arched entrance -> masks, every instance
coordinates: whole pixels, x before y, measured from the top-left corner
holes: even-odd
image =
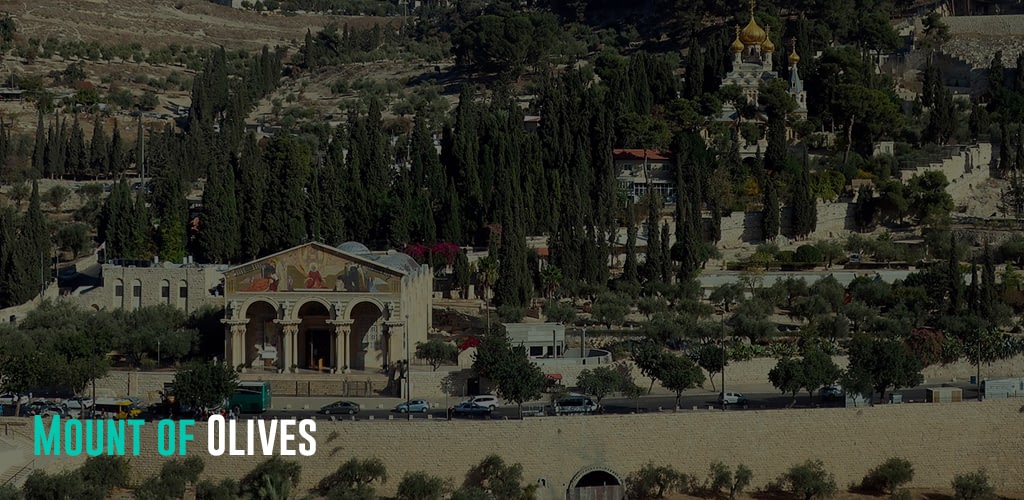
[[[590,468],[579,472],[570,483],[567,495],[567,500],[622,500],[624,496],[624,488],[621,480],[613,472],[600,468]]]
[[[386,360],[386,347],[383,341],[383,312],[379,306],[372,302],[366,301],[357,304],[351,309],[350,318],[352,322],[349,350],[351,354],[351,368],[357,370],[377,369],[384,367]]]
[[[336,353],[334,353],[333,330],[326,322],[332,318],[329,309],[323,304],[317,301],[305,302],[299,309],[296,317],[300,320],[297,343],[297,363],[300,368],[317,370],[328,369],[336,365]]]
[[[247,320],[243,348],[245,359],[239,363],[254,369],[277,370],[281,353],[280,328],[273,321],[279,318],[277,308],[269,302],[263,301],[255,301],[246,308],[245,316]]]

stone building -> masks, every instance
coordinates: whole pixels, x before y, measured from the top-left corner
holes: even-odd
[[[397,252],[371,252],[361,243],[347,242],[336,248],[319,243],[308,243],[232,268],[224,273],[225,302],[225,357],[232,366],[242,365],[247,370],[336,371],[389,369],[402,365],[418,342],[425,342],[431,325],[433,274],[428,266],[418,264],[411,256]]]
[[[69,287],[62,286],[62,297],[85,307],[95,309],[122,309],[133,310],[146,306],[169,304],[184,310],[187,314],[209,305],[222,308],[224,304],[221,282],[226,265],[199,265],[188,262],[181,264],[165,262],[135,261],[107,262],[101,266],[99,279]]]
[[[654,150],[634,149],[613,149],[613,158],[617,179],[622,190],[633,198],[633,202],[638,202],[643,198],[649,187],[653,191],[658,192],[664,204],[674,204],[676,200],[676,190],[673,165],[671,157],[666,153]]]

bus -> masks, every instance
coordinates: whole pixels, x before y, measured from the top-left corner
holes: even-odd
[[[116,398],[98,398],[93,407],[94,414],[120,420],[138,417],[143,412],[135,402],[130,399],[124,398],[114,399]]]
[[[263,382],[241,381],[238,385],[235,391],[229,399],[226,406],[236,414],[244,413],[261,413],[271,409],[271,391],[269,382]]]

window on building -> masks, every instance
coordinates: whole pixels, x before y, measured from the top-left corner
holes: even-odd
[[[544,354],[544,346],[530,346],[530,348],[529,355],[535,357],[543,356]]]
[[[171,295],[170,286],[169,282],[165,280],[161,284],[161,298],[165,303],[169,303]]]
[[[115,296],[118,297],[123,297],[124,295],[124,286],[120,284],[119,284],[115,286]]]
[[[179,289],[179,298],[183,299],[188,297],[188,290],[186,286],[181,286]]]

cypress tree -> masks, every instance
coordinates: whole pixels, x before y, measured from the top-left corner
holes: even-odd
[[[636,251],[636,246],[638,227],[637,229],[635,210],[631,199],[628,197],[625,209],[625,216],[627,228],[626,254],[622,276],[625,281],[631,283],[639,283],[639,274]]]
[[[84,136],[84,133],[79,123],[77,114],[75,114],[68,143],[65,159],[65,173],[72,176],[77,179],[88,173],[88,159]]]
[[[811,186],[808,156],[805,148],[803,163],[799,175],[791,189],[791,211],[793,235],[800,239],[804,239],[816,229],[817,218],[815,197],[811,191]]]
[[[1,207],[0,212],[0,306],[5,308],[14,305],[12,294],[16,278],[15,267],[15,258],[17,254],[18,246],[16,237],[17,231],[15,226],[17,215],[12,207]]]
[[[960,268],[960,254],[956,239],[955,234],[951,231],[949,246],[949,257],[947,263],[947,279],[949,294],[949,313],[956,314],[961,311],[963,299],[963,280]]]
[[[119,125],[116,119],[115,119],[113,132],[108,155],[108,168],[105,174],[107,178],[111,178],[116,175],[122,175],[126,169],[126,164],[124,156],[124,143],[119,130]]]
[[[999,293],[996,281],[995,265],[993,256],[987,240],[986,240],[983,247],[983,257],[982,278],[978,298],[980,316],[990,321],[994,320],[996,310],[999,300]]]
[[[131,235],[133,239],[131,257],[135,259],[144,260],[150,260],[152,256],[156,253],[156,247],[154,244],[154,235],[151,212],[146,199],[147,198],[146,189],[140,189],[137,194],[132,209],[132,217],[133,225]]]
[[[646,226],[647,235],[646,256],[645,264],[643,268],[642,278],[646,281],[660,281],[662,269],[664,268],[663,257],[661,250],[660,225],[660,216],[659,197],[652,190],[648,189],[647,194],[648,216]]]
[[[661,237],[660,235],[661,248],[660,252],[662,256],[662,268],[660,271],[660,279],[665,283],[670,283],[672,274],[672,261],[670,257],[670,231],[668,223],[664,222],[661,227]]]
[[[346,232],[346,222],[343,208],[347,197],[345,190],[345,133],[343,125],[338,125],[334,130],[326,155],[321,180],[324,192],[325,206],[322,213],[323,221],[323,237],[325,242],[332,245],[337,245],[343,242]],[[244,199],[248,188],[240,177],[240,191]],[[243,242],[248,239],[244,234],[247,229],[243,228]],[[249,202],[242,202],[241,207],[247,207]],[[255,139],[251,138],[252,143],[255,148]],[[243,243],[243,250],[248,245]]]
[[[501,209],[501,246],[499,250],[499,275],[495,288],[495,300],[497,304],[524,308],[529,302],[532,287],[528,265],[525,228],[523,222],[522,190],[520,165],[522,142],[522,114],[515,106],[507,103],[501,107],[500,112],[506,118],[502,121],[501,128],[507,140],[498,144],[495,150],[498,180],[497,185],[501,187],[497,192]]]
[[[264,207],[265,216],[268,217],[268,234],[276,239],[268,242],[270,246],[267,250],[275,251],[298,245],[306,241],[307,237],[305,226],[305,188],[309,177],[311,156],[308,146],[294,137],[286,135],[278,135],[272,140],[267,154],[270,171],[276,173],[276,185],[268,189],[270,194]]]
[[[62,177],[64,172],[64,161],[61,155],[61,151],[62,147],[59,141],[58,135],[58,131],[52,123],[48,128],[47,133],[47,138],[44,150],[43,170],[42,175],[53,179]]]
[[[153,210],[155,219],[158,224],[154,241],[157,255],[164,261],[179,262],[186,254],[187,233],[186,228],[188,209],[185,196],[185,184],[178,169],[165,168],[160,170],[157,176],[153,181]]]
[[[200,258],[207,262],[216,263],[229,262],[240,254],[240,224],[235,196],[234,175],[226,168],[215,162],[210,165],[209,173],[203,195],[203,209],[199,219],[199,229],[196,239]],[[304,196],[298,200],[300,205],[299,216],[297,223],[299,232],[305,233],[301,208],[305,201]]]
[[[12,296],[17,304],[23,303],[40,293],[48,280],[49,272],[48,262],[51,257],[52,248],[48,222],[42,211],[38,185],[38,181],[33,180],[31,194],[28,208],[21,221],[20,228],[21,236],[17,238],[18,254],[15,259],[16,273],[16,281]]]
[[[104,175],[109,171],[109,161],[110,147],[103,129],[103,124],[98,113],[97,113],[94,123],[94,127],[89,149],[89,162],[90,166],[89,171],[90,175],[96,177]]]
[[[105,199],[98,226],[98,237],[100,241],[105,243],[105,255],[107,260],[116,259],[125,259],[130,258],[130,247],[134,240],[131,236],[131,207],[130,192],[126,181],[123,176],[119,182],[114,185],[109,196]]]
[[[459,194],[456,188],[454,179],[450,179],[447,194],[446,203],[440,214],[446,215],[441,218],[441,236],[445,241],[460,244],[464,241],[462,232],[463,222],[463,217],[461,212]]]
[[[46,139],[44,122],[42,109],[38,110],[37,126],[32,157],[32,166],[36,176],[40,176],[44,175],[45,170],[44,166]]]
[[[762,225],[763,233],[763,240],[766,242],[772,242],[779,233],[780,227],[780,211],[777,187],[774,178],[770,172],[766,171],[762,173],[763,208],[762,211],[763,221]]]
[[[464,212],[463,234],[468,237],[472,237],[486,224],[485,220],[486,208],[479,171],[480,151],[480,118],[478,108],[474,100],[472,88],[467,84],[462,87],[458,105],[455,111],[455,126],[453,130],[449,156],[451,169],[449,176],[454,178],[456,188],[461,195],[465,207],[474,207]]]
[[[250,132],[242,142],[242,148],[237,160],[236,176],[239,196],[238,200],[240,232],[240,257],[247,259],[251,259],[263,254],[268,245],[269,238],[265,207],[268,190],[269,170],[256,141],[255,135]],[[332,204],[327,214],[341,212],[340,205]],[[330,244],[342,243],[334,239],[327,239]],[[328,193],[332,192],[334,186],[328,185]],[[333,227],[329,218],[327,222],[329,228]]]

